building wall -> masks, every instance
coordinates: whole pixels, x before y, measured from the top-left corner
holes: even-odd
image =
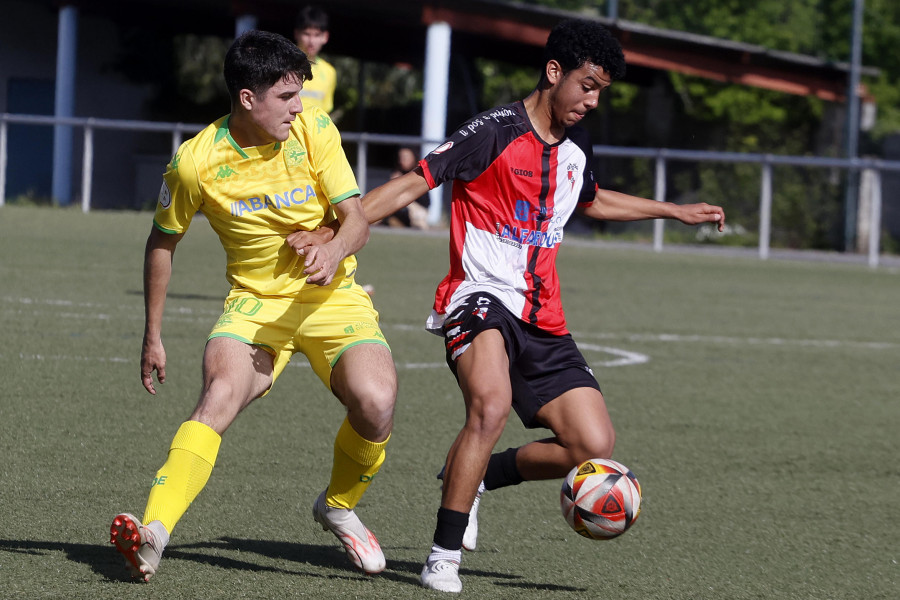
[[[57,55],[58,13],[52,3],[17,0],[0,0],[0,112],[14,112],[18,114],[53,114]],[[113,23],[101,17],[78,15],[76,93],[73,116],[112,119],[143,119],[145,105],[151,90],[129,83],[116,66],[119,52],[119,35]],[[139,171],[147,169],[147,153],[141,148],[152,148],[150,155],[156,158],[160,175],[164,168],[170,144],[164,134],[147,134],[97,130],[95,134],[92,200],[97,208],[120,206],[137,208],[146,201],[146,188],[139,198],[135,185]],[[40,199],[49,197],[52,156],[52,130],[51,126],[14,124],[10,126],[7,198],[28,194]],[[73,161],[72,194],[73,202],[80,202],[83,147],[83,128],[75,128],[72,151]],[[160,156],[156,148],[166,149]]]

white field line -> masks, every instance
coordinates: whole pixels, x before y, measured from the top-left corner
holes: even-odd
[[[871,350],[892,350],[900,348],[900,344],[891,342],[840,340],[793,339],[773,337],[751,337],[666,334],[642,334],[599,332],[572,332],[576,340],[594,339],[628,343],[666,343],[762,346],[784,346],[830,348],[847,348]],[[0,296],[0,302],[15,306],[1,310],[6,313],[35,315],[35,308],[46,307],[45,311],[61,318],[106,320],[121,318],[143,321],[143,307],[139,305],[114,307],[128,311],[126,316],[109,314],[110,305],[55,299],[41,299]],[[581,341],[577,344],[593,367],[617,367],[642,364],[651,360],[648,355],[620,348]],[[81,361],[119,363],[138,363],[139,357],[94,357],[53,354],[38,354],[18,353],[19,360],[48,361]],[[220,314],[219,310],[173,306],[171,302],[166,309],[166,320],[185,322],[209,322]],[[398,370],[443,369],[446,365],[442,362],[414,362],[396,363]],[[425,332],[423,324],[395,323],[382,323],[382,327],[388,330]],[[308,363],[301,356],[288,366],[309,368]],[[600,359],[597,354],[606,355],[606,359]],[[0,354],[0,358],[13,355]]]
[[[617,340],[628,342],[696,343],[726,345],[756,345],[831,348],[845,348],[879,350],[888,350],[900,348],[900,344],[891,342],[839,340],[792,339],[773,337],[708,336],[702,335],[606,333],[584,332],[578,333],[572,332],[576,338],[587,338]]]

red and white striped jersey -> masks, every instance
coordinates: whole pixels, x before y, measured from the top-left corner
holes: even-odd
[[[516,102],[481,113],[465,124],[419,163],[430,188],[452,179],[450,259],[449,273],[438,286],[427,328],[435,333],[462,298],[478,290],[495,295],[512,313],[525,321],[557,336],[568,333],[561,301],[556,259],[566,223],[579,203],[591,203],[596,188],[591,167],[592,153],[587,133],[581,128],[568,128],[562,141],[551,145],[541,140],[533,129],[522,102]]]

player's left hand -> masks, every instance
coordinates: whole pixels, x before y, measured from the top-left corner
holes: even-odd
[[[290,234],[286,237],[286,242],[298,256],[305,256],[310,247],[324,244],[332,240],[335,236],[335,232],[330,226],[324,226],[312,231],[297,231]]]
[[[676,218],[683,223],[690,225],[695,225],[709,222],[716,223],[719,232],[723,232],[725,227],[725,215],[724,211],[721,207],[707,204],[708,203],[698,203],[694,204],[680,205]]]

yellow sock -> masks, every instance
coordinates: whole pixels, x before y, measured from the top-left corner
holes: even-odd
[[[390,438],[378,443],[369,441],[361,437],[350,424],[346,417],[335,438],[333,467],[326,497],[326,505],[337,508],[353,509],[358,502],[383,463],[385,456],[385,447]]]
[[[197,421],[188,421],[181,424],[171,444],[167,460],[157,473],[153,481],[144,514],[144,524],[157,520],[161,521],[169,533],[196,497],[206,484],[213,468],[222,437],[209,427]]]

